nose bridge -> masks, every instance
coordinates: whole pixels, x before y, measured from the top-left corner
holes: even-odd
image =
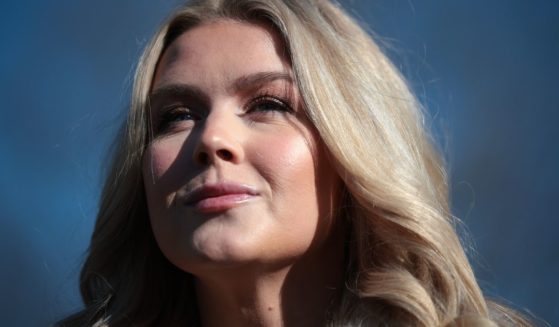
[[[210,112],[206,118],[204,124],[201,137],[203,142],[208,143],[209,146],[216,144],[221,140],[227,140],[232,136],[229,135],[234,124],[233,117],[234,113],[230,110],[215,109],[210,111]]]
[[[198,144],[194,153],[194,160],[201,164],[207,164],[217,160],[232,161],[237,161],[243,158],[243,153],[239,140],[239,124],[237,115],[231,105],[221,104],[212,108],[204,121]]]

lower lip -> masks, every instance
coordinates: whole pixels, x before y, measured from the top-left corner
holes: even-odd
[[[240,205],[256,197],[250,194],[246,194],[229,194],[213,197],[205,198],[191,205],[199,212],[204,213],[211,213],[222,212],[230,209]]]

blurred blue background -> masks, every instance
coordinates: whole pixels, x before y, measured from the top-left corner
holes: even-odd
[[[559,199],[559,46],[559,1],[481,0],[461,1],[405,0],[347,1],[342,3],[378,36],[390,56],[405,74],[420,99],[429,111],[434,131],[449,163],[454,213],[464,221],[470,233],[469,241],[476,249],[470,253],[482,287],[490,295],[510,301],[517,307],[526,308],[552,325],[559,325],[559,248],[557,203]],[[0,291],[0,320],[4,326],[44,326],[81,307],[77,279],[94,223],[108,148],[123,117],[128,102],[133,68],[144,45],[156,27],[179,2],[167,0],[101,1],[66,0],[52,1],[27,0],[0,2],[0,131]]]

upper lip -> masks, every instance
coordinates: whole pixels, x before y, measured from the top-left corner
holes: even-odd
[[[248,185],[235,183],[225,182],[221,182],[219,183],[205,184],[195,188],[186,194],[185,200],[185,204],[190,205],[207,198],[215,197],[233,194],[239,194],[258,195],[258,193],[254,187]]]

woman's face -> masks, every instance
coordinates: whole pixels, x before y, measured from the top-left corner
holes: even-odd
[[[288,264],[307,252],[320,249],[334,233],[332,212],[338,198],[340,183],[303,111],[303,105],[293,81],[290,64],[283,55],[282,43],[276,34],[267,26],[224,20],[219,20],[190,29],[175,40],[164,53],[158,65],[150,96],[152,125],[154,136],[144,156],[143,165],[144,184],[153,232],[162,251],[171,262],[180,268],[195,274],[208,268],[249,264]]]

